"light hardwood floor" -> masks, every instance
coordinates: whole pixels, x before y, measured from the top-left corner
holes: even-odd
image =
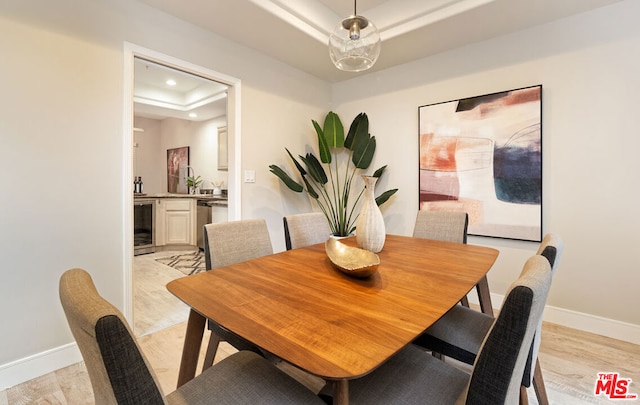
[[[544,322],[541,348],[539,356],[551,404],[573,405],[584,404],[609,404],[613,402],[602,396],[596,397],[593,393],[598,372],[619,372],[621,377],[633,379],[630,392],[640,394],[640,346]],[[157,375],[163,390],[167,393],[175,389],[182,345],[184,338],[188,308],[165,290],[165,286],[168,281],[184,275],[178,271],[157,263],[154,258],[174,253],[165,252],[136,257],[134,267],[134,330],[139,343]],[[84,364],[80,362],[0,392],[0,405],[37,404],[93,404],[92,390]],[[322,381],[285,364],[278,365],[312,389],[318,391],[322,385]],[[234,349],[223,341],[215,361],[234,353]],[[531,404],[537,404],[534,391],[531,387],[528,391]]]
[[[168,251],[136,256],[134,257],[133,276],[134,333],[138,337],[150,334],[185,321],[188,316],[189,308],[167,290],[165,286],[169,282],[177,278],[184,277],[183,273],[171,267],[157,262],[156,259],[171,256],[180,253],[188,253],[184,251]]]

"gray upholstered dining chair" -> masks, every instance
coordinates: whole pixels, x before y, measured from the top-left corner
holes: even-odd
[[[518,402],[521,380],[535,332],[543,311],[551,281],[550,263],[542,256],[534,255],[527,260],[520,276],[509,288],[501,310],[483,341],[470,374],[457,367],[437,359],[415,345],[409,345],[373,372],[359,379],[350,381],[349,388],[350,404],[394,403],[411,404],[446,404],[463,403],[471,405],[482,404],[514,404]]]
[[[197,404],[275,403],[280,404],[324,404],[318,397],[301,384],[255,353],[243,351],[236,353],[221,361],[165,397],[153,371],[131,332],[130,327],[120,312],[99,294],[89,273],[81,269],[71,269],[62,274],[59,284],[59,295],[69,325],[85,362],[93,390],[96,405]]]
[[[320,212],[312,212],[292,215],[283,217],[286,248],[288,250],[324,242],[328,239],[331,232],[330,227],[324,214]]]
[[[455,306],[418,338],[413,342],[418,346],[455,359],[468,364],[473,364],[484,339],[494,322],[494,317],[460,306]],[[521,395],[523,403],[526,403],[526,387],[533,385],[539,404],[549,404],[538,356],[541,339],[542,319],[540,319],[531,347],[522,379]],[[556,234],[550,233],[545,236],[536,253],[546,258],[550,264],[552,277],[556,271],[563,252],[563,243],[561,237]]]
[[[413,235],[414,237],[446,241],[460,243],[467,243],[468,213],[460,211],[441,211],[419,210],[417,214]],[[493,316],[493,310],[487,278],[485,274],[476,286],[476,290],[482,312]],[[460,301],[465,307],[469,307],[469,303],[466,296]]]
[[[244,220],[208,224],[204,225],[204,253],[206,270],[210,270],[268,255],[273,254],[273,249],[265,219],[248,219]],[[238,350],[248,350],[262,355],[261,349],[244,339],[217,324],[209,319],[208,328],[211,332],[210,338],[205,357],[203,369],[210,367],[213,363],[220,341],[226,341]]]
[[[549,402],[538,356],[541,341],[542,323],[541,319],[536,331],[525,371],[523,376],[522,387],[522,392],[523,402],[526,402],[526,388],[533,385],[539,405],[548,405]],[[546,257],[551,266],[552,272],[552,277],[556,274],[559,262],[560,262],[564,248],[562,239],[558,234],[552,233],[547,233],[543,239],[536,254]]]

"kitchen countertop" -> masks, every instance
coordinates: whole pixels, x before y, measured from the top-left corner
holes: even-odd
[[[201,194],[188,194],[166,193],[151,193],[149,194],[145,193],[140,194],[134,194],[134,198],[187,198],[209,200],[227,200],[227,196],[223,195]]]
[[[148,194],[145,193],[141,194],[134,194],[134,200],[138,199],[179,198],[186,198],[207,201],[214,202],[218,203],[215,205],[226,205],[228,200],[226,195],[199,194],[186,194],[164,193],[152,193]]]

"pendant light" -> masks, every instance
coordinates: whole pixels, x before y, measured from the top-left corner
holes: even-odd
[[[381,48],[381,41],[379,33],[375,25],[365,17],[357,15],[356,4],[356,0],[354,0],[354,15],[344,19],[335,29],[329,39],[329,53],[332,61],[337,68],[344,71],[357,72],[371,68],[375,63],[379,56]]]

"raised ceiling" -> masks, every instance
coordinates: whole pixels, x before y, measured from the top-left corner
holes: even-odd
[[[169,117],[193,121],[204,121],[215,118],[227,116],[227,85],[223,84],[135,57],[134,66],[134,116],[156,119],[160,120]],[[172,85],[168,84],[169,79],[173,81]]]
[[[137,0],[148,5],[261,52],[327,81],[336,82],[426,57],[438,53],[513,32],[614,3],[621,0],[358,0],[357,12],[374,22],[381,31],[382,51],[379,59],[373,69],[357,73],[343,72],[336,69],[330,61],[326,44],[328,35],[341,20],[353,13],[354,2],[350,0]]]

